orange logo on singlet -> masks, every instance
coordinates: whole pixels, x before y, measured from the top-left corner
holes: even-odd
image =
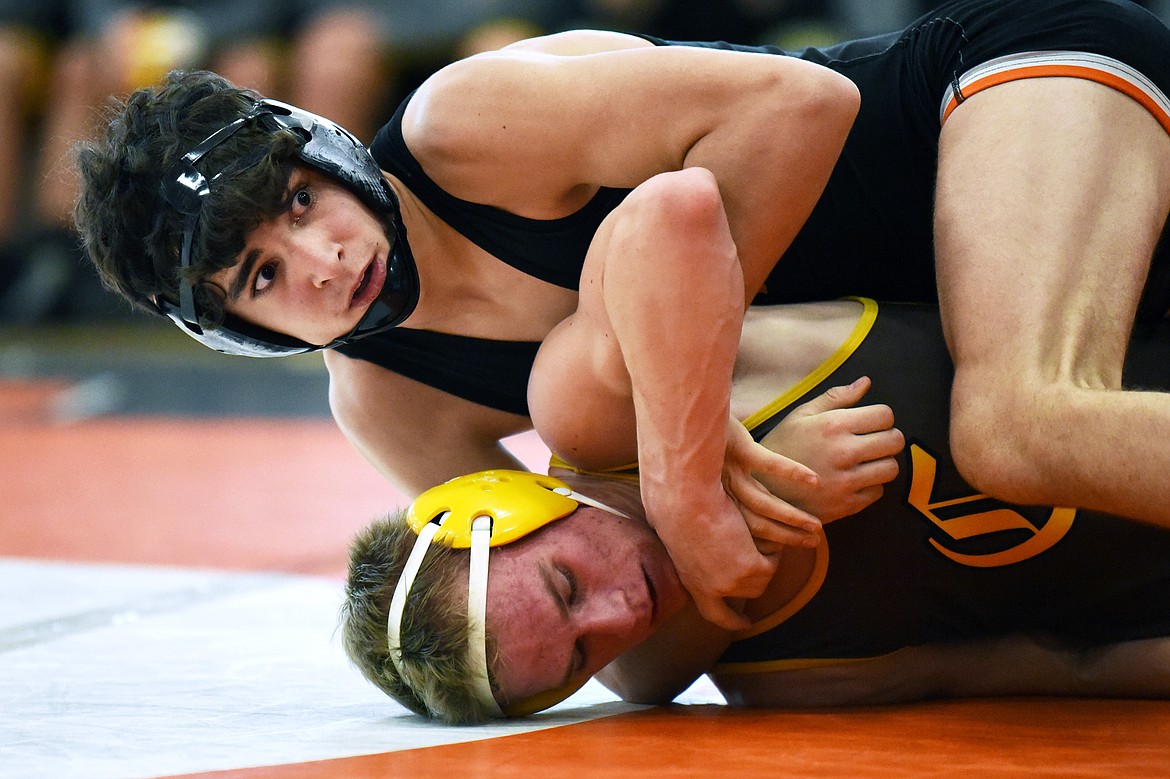
[[[937,459],[916,444],[910,447],[911,459],[911,482],[907,502],[949,538],[958,541],[1003,531],[1024,531],[1025,540],[1007,548],[980,554],[961,553],[948,548],[933,538],[929,541],[941,554],[958,563],[973,567],[994,567],[1008,565],[1036,556],[1059,542],[1069,530],[1077,510],[1068,508],[1053,508],[1044,523],[1034,523],[1018,511],[998,502],[993,509],[978,510],[976,504],[990,500],[987,496],[979,493],[959,498],[934,501],[933,496],[937,473]],[[965,505],[972,510],[964,511]],[[948,514],[945,519],[940,513]]]

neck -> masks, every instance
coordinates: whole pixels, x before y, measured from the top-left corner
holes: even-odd
[[[391,177],[391,183],[399,197],[401,211],[419,275],[420,295],[417,307],[404,326],[451,334],[500,340],[541,341],[555,325],[576,309],[577,293],[537,279],[493,256],[441,219],[399,181]]]
[[[641,521],[645,521],[645,511],[641,501],[638,483],[615,478],[556,469],[549,472],[562,480],[576,491]]]

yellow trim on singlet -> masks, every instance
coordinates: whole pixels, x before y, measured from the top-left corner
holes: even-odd
[[[750,431],[769,419],[790,405],[820,383],[841,366],[846,359],[852,355],[869,334],[877,317],[878,305],[875,301],[867,298],[847,298],[859,302],[863,305],[863,310],[852,332],[831,355],[816,368],[793,386],[769,403],[743,420],[744,426]]]
[[[631,483],[638,483],[639,479],[637,462],[630,464],[602,470],[586,470],[570,464],[561,459],[555,453],[550,456],[549,469],[557,468],[580,474],[601,476]]]
[[[750,431],[787,407],[821,382],[841,365],[867,337],[877,317],[878,305],[873,299],[857,297],[844,298],[862,303],[863,310],[852,332],[830,356],[804,378],[765,406],[742,420],[745,427]],[[576,473],[591,475],[598,475],[634,483],[638,481],[637,462],[596,471],[579,468],[568,463],[554,453],[550,457],[549,467],[563,469]]]

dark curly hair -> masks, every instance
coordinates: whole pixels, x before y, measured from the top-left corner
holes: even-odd
[[[216,74],[204,71],[175,71],[159,85],[136,91],[124,100],[112,100],[104,135],[81,146],[77,158],[82,185],[73,215],[87,253],[105,285],[139,309],[159,313],[152,300],[158,295],[178,304],[180,250],[184,218],[162,198],[160,187],[165,174],[180,157],[221,127],[247,113],[262,96],[237,87]],[[209,179],[219,174],[204,201],[193,243],[187,283],[195,284],[196,300],[206,322],[212,326],[223,319],[223,303],[213,286],[199,283],[218,270],[234,265],[250,231],[289,207],[287,188],[301,140],[289,130],[274,131],[256,122],[247,124],[196,164]]]

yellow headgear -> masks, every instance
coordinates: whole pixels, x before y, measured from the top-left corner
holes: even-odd
[[[387,627],[389,654],[401,676],[400,628],[405,606],[412,585],[427,551],[433,542],[471,551],[468,604],[470,665],[475,670],[474,691],[484,711],[494,717],[526,715],[549,707],[572,694],[579,686],[547,692],[511,706],[505,714],[491,692],[488,673],[485,634],[488,558],[489,547],[510,543],[556,520],[571,515],[582,503],[623,516],[627,515],[574,491],[566,484],[552,476],[512,470],[491,470],[456,478],[430,489],[418,496],[407,510],[407,522],[418,536],[391,600]]]
[[[439,521],[441,527],[432,540],[456,548],[470,548],[473,521],[480,517],[490,517],[492,526],[490,547],[509,543],[575,511],[581,501],[571,498],[572,490],[563,482],[551,476],[519,471],[490,470],[455,478],[420,494],[408,509],[407,520],[417,535],[427,523]]]

